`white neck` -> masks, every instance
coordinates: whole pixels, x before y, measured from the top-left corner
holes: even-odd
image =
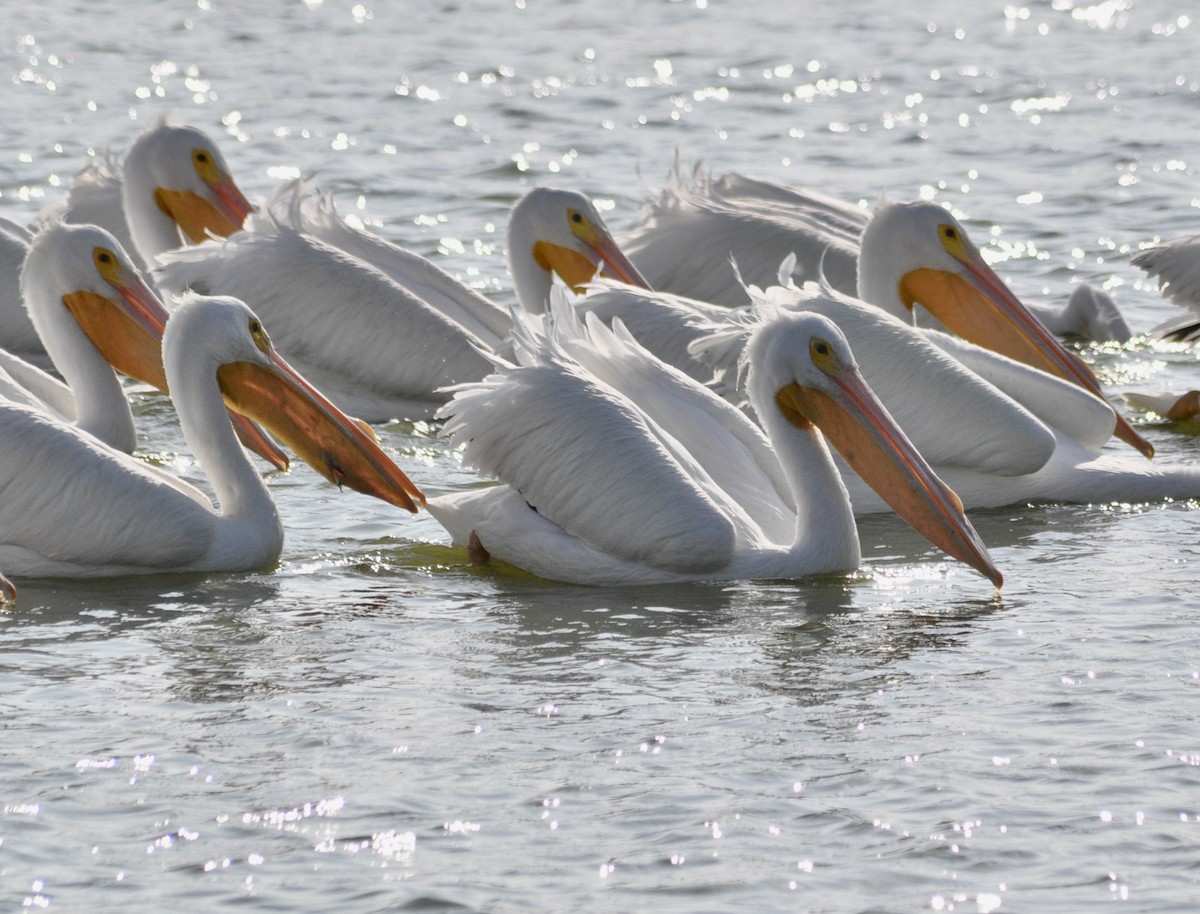
[[[545,312],[553,280],[551,275],[535,261],[532,251],[537,238],[529,223],[528,213],[524,212],[519,206],[513,211],[507,235],[507,258],[517,303],[529,313],[540,314]]]
[[[867,225],[861,238],[858,262],[857,296],[863,301],[878,308],[908,324],[914,323],[914,314],[900,298],[899,285],[903,270],[895,261],[891,236],[893,232],[877,214]]]
[[[239,565],[265,564],[278,555],[282,548],[283,532],[277,509],[264,482],[234,433],[216,381],[216,367],[203,351],[176,349],[170,351],[165,364],[168,380],[185,439],[210,481],[219,505],[217,538],[209,554],[229,553],[240,558]],[[245,562],[246,557],[261,552],[260,562]]]
[[[140,181],[127,168],[122,189],[123,208],[131,237],[138,253],[146,264],[153,268],[157,255],[181,247],[182,239],[179,230],[172,218],[159,208],[154,198],[155,188],[146,182]]]
[[[47,301],[35,293],[29,295],[28,304],[30,313],[48,354],[72,393],[76,412],[75,425],[114,448],[130,454],[136,447],[136,432],[129,404],[118,376],[77,323],[61,301]]]
[[[848,493],[824,439],[814,428],[800,428],[788,421],[770,398],[765,407],[760,407],[761,399],[752,396],[755,408],[777,454],[794,497],[797,515],[793,542],[788,554],[791,560],[802,564],[806,572],[836,571],[856,567],[861,557],[857,529]]]

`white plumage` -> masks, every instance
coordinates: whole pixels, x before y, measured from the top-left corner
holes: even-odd
[[[951,494],[944,490],[865,387],[838,328],[813,313],[783,315],[755,335],[749,353],[751,395],[770,440],[736,409],[678,371],[655,359],[618,328],[614,333],[594,319],[582,330],[552,331],[548,336],[527,328],[518,335],[518,364],[499,363],[497,373],[458,391],[443,411],[447,433],[464,442],[464,460],[503,484],[430,500],[429,509],[459,543],[470,544],[508,563],[556,580],[617,584],[699,579],[778,578],[854,568],[860,557],[851,506],[821,436],[806,417],[812,411],[836,438],[875,431],[855,440],[868,472],[887,463],[891,495],[911,495],[903,505],[911,524],[998,583],[998,575]],[[865,441],[879,433],[890,443],[880,452]],[[842,406],[853,411],[858,433],[837,413]],[[563,311],[555,314],[555,325],[571,324]]]
[[[485,354],[507,349],[510,319],[492,303],[424,259],[365,231],[353,229],[337,218],[329,198],[314,197],[306,184],[281,187],[264,214],[251,217],[245,230],[226,241],[186,248],[161,256],[157,278],[167,287],[233,295],[246,301],[271,324],[278,347],[343,408],[370,421],[428,417],[446,400],[445,387],[485,377],[491,366]],[[521,301],[537,302],[551,286],[552,271],[582,284],[612,262],[623,279],[637,278],[617,252],[593,207],[581,194],[536,188],[514,206],[509,227],[509,256]]]
[[[762,286],[774,281],[779,263],[792,257],[791,280],[798,284],[823,278],[836,289],[884,307],[863,284],[863,275],[857,263],[865,229],[880,216],[880,204],[873,212],[814,191],[731,172],[715,179],[697,165],[689,177],[676,162],[665,186],[646,205],[642,222],[622,238],[622,245],[652,287],[717,304],[740,305],[747,302],[740,282],[728,265],[732,258],[745,281]],[[1127,340],[1132,333],[1111,296],[1088,287],[1086,291],[1074,291],[1065,307],[1035,302],[1026,306],[1054,333],[1100,340]],[[942,221],[953,220],[941,206]]]
[[[1165,321],[1151,330],[1151,334],[1171,341],[1188,342],[1200,339],[1200,236],[1190,236],[1170,240],[1146,247],[1132,257],[1130,262],[1158,280],[1163,295],[1186,310],[1182,315]]]
[[[276,356],[257,319],[244,304],[234,300],[194,298],[180,307],[169,319],[163,345],[167,375],[186,440],[209,477],[221,508],[219,514],[200,491],[36,410],[10,403],[0,404],[0,565],[9,575],[84,577],[176,571],[231,571],[263,567],[278,559],[284,534],[269,492],[235,437],[221,396],[227,396],[280,435],[326,477],[413,510],[423,497],[355,422],[338,413]]]

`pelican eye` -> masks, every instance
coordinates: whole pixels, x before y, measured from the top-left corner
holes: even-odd
[[[266,352],[270,349],[271,343],[268,335],[259,318],[250,318],[248,325],[248,329],[255,344],[261,351]]]
[[[811,359],[816,366],[823,370],[835,369],[838,364],[838,356],[832,344],[820,337],[813,337],[810,342],[809,350]]]
[[[963,259],[968,255],[967,246],[968,242],[964,234],[955,226],[951,224],[942,224],[939,228],[939,238],[946,251],[956,258]]]
[[[204,148],[195,148],[192,153],[192,161],[197,173],[201,179],[210,184],[218,183],[223,177],[212,153]]]
[[[574,235],[589,244],[593,243],[597,235],[596,230],[587,216],[578,210],[570,208],[567,213],[570,229]]]
[[[96,268],[101,277],[107,281],[115,283],[122,273],[120,260],[112,250],[102,247],[95,247],[93,251],[93,259]]]

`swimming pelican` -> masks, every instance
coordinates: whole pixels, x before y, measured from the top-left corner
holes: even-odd
[[[101,227],[55,222],[45,225],[33,239],[21,271],[21,291],[32,322],[50,358],[66,384],[32,366],[0,353],[0,365],[22,390],[6,389],[5,396],[41,407],[120,451],[133,452],[137,438],[130,406],[115,369],[167,393],[160,341],[168,314],[118,241]],[[244,416],[230,415],[242,440],[277,468],[287,469],[288,458]]]
[[[162,255],[156,276],[167,288],[231,294],[246,301],[269,322],[280,350],[344,409],[369,421],[428,417],[447,399],[446,386],[484,378],[492,366],[485,354],[505,350],[511,320],[494,305],[423,258],[337,220],[328,204],[317,212],[295,204],[296,187],[285,187],[263,214],[250,217],[245,230],[220,243],[211,242]],[[508,233],[514,282],[523,301],[538,303],[551,286],[551,269],[578,284],[594,277],[598,265],[625,279],[637,281],[637,274],[615,245],[591,204],[579,193],[538,189],[524,196],[512,209]]]
[[[222,398],[278,435],[325,478],[415,512],[423,497],[360,425],[338,411],[277,355],[257,317],[237,299],[192,296],[171,313],[163,339],[163,358],[185,438],[209,478],[221,508],[218,514],[204,495],[186,483],[102,444],[38,411],[12,404],[0,406],[0,567],[13,576],[88,577],[169,572],[250,570],[272,565],[282,552],[283,530],[269,491],[235,437]]]
[[[224,238],[238,231],[253,208],[234,180],[231,171],[215,142],[203,131],[191,125],[173,125],[164,118],[138,136],[125,154],[118,183],[113,180],[112,167],[98,166],[88,174],[88,195],[68,206],[62,217],[67,221],[119,226],[124,220],[126,231],[109,229],[119,238],[126,232],[136,253],[149,267],[157,255],[187,243],[197,244],[214,235]],[[114,199],[113,189],[119,190],[119,206]]]
[[[210,233],[225,236],[237,231],[252,208],[232,178],[230,170],[214,141],[196,127],[170,124],[164,118],[138,136],[120,164],[110,155],[89,164],[75,178],[65,201],[47,208],[33,229],[0,219],[0,346],[23,357],[39,359],[44,355],[43,345],[24,308],[17,278],[37,227],[60,221],[99,225],[115,237],[139,267],[145,268],[157,254],[186,242],[196,243],[207,239]]]
[[[814,191],[730,172],[714,180],[697,164],[689,180],[676,160],[665,187],[647,202],[644,220],[621,240],[624,248],[654,288],[717,304],[740,305],[747,301],[738,278],[728,266],[732,257],[745,281],[763,286],[774,281],[778,264],[791,255],[796,259],[792,281],[816,280],[821,273],[834,288],[875,303],[861,287],[861,268],[856,265],[862,233],[874,216],[865,209]],[[1102,293],[1075,291],[1065,307],[1036,302],[1025,305],[1052,333],[1098,340],[1128,341],[1132,334],[1112,297]]]
[[[1036,502],[1096,504],[1200,498],[1200,466],[1163,466],[1102,453],[1112,418],[1106,405],[1065,381],[942,333],[914,328],[826,288],[817,294],[810,283],[804,290],[777,288],[751,292],[766,299],[758,306],[813,309],[833,320],[845,333],[861,360],[864,376],[920,452],[970,509]],[[709,325],[712,338],[684,325],[695,340],[692,348],[722,375],[728,376],[749,331],[730,320]],[[842,472],[857,515],[888,510],[886,504],[852,473]],[[579,305],[604,316],[604,291],[592,291]],[[1054,409],[1031,410],[1053,404]]]
[[[1186,309],[1183,315],[1165,321],[1152,329],[1151,334],[1174,342],[1191,342],[1200,339],[1200,236],[1188,236],[1167,241],[1146,247],[1131,258],[1131,263],[1158,280],[1163,295]]]
[[[911,324],[918,302],[944,326],[965,340],[1078,386],[1103,406],[1107,425],[1104,439],[1114,433],[1149,458],[1154,448],[1105,399],[1096,376],[1078,356],[1069,352],[1022,304],[987,265],[959,222],[940,205],[925,201],[880,204],[859,239],[860,253],[854,261],[860,301]],[[607,316],[620,316],[637,338],[658,354],[666,358],[667,326],[678,324],[681,318],[667,313],[682,307],[719,320],[719,305],[696,305],[695,300],[677,297],[673,303],[658,301],[664,327],[652,328],[654,310],[636,302],[647,294],[631,290],[630,301],[623,309],[606,300],[603,307]],[[1029,388],[1022,379],[1021,403],[1040,416],[1069,411],[1074,398],[1060,399],[1062,386],[1037,383]],[[970,362],[981,362],[980,350],[961,346],[953,354]],[[1005,362],[984,360],[989,373],[1010,374]],[[790,283],[795,271],[793,258],[787,257],[788,275],[779,280]],[[880,357],[895,362],[900,353]],[[677,351],[683,346],[681,336],[673,345]],[[730,274],[736,279],[741,271],[730,267]],[[941,341],[938,346],[948,350],[951,344]],[[663,342],[650,342],[652,332]],[[597,308],[601,305],[585,302],[584,307]],[[1091,434],[1083,444],[1091,448]]]
[[[943,486],[865,384],[842,334],[831,322],[813,313],[783,314],[756,332],[748,348],[750,396],[770,440],[739,411],[713,393],[591,318],[583,346],[540,334],[530,326],[517,331],[518,364],[497,363],[497,372],[478,383],[461,386],[444,409],[445,432],[464,443],[464,460],[503,484],[431,499],[428,508],[458,543],[550,579],[589,584],[619,584],[791,577],[853,569],[861,556],[850,504],[825,442],[827,437],[917,531],[1000,586],[1001,577],[951,491]],[[635,400],[621,391],[632,385],[641,391]],[[569,320],[569,312],[558,312],[554,321]]]

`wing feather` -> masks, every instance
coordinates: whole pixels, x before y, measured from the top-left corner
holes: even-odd
[[[7,403],[0,406],[0,565],[11,574],[72,573],[66,565],[110,574],[120,569],[103,570],[108,566],[173,568],[184,566],[206,552],[214,530],[212,512],[167,483],[152,469],[35,410]],[[30,568],[38,555],[45,564]]]
[[[483,378],[492,365],[480,352],[482,341],[366,263],[286,226],[271,226],[259,218],[252,230],[235,234],[227,241],[207,243],[162,255],[159,276],[172,289],[189,287],[215,294],[231,294],[247,302],[261,318],[280,351],[288,358],[326,373],[338,373],[384,396],[445,401],[436,391],[453,384]]]
[[[682,460],[678,448],[624,396],[564,359],[546,357],[537,364],[517,366],[460,389],[440,414],[448,418],[445,431],[463,442],[466,463],[513,486],[536,512],[596,549],[623,560],[681,573],[700,573],[725,566],[732,556],[736,538],[734,525],[709,494],[695,480],[698,470]]]

